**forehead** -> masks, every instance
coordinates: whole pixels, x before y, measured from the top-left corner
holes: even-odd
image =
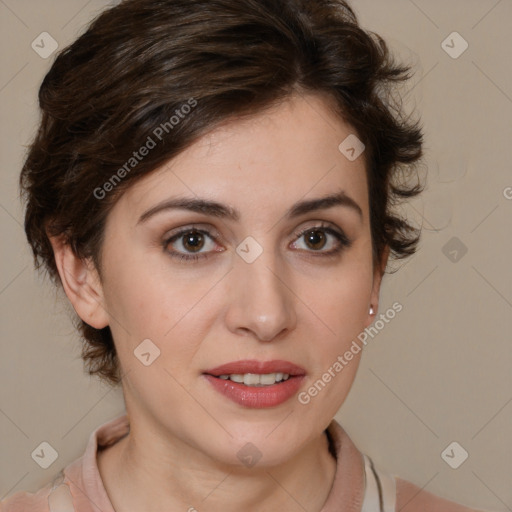
[[[340,144],[356,132],[338,116],[325,98],[317,95],[294,95],[269,109],[248,118],[230,120],[204,136],[179,155],[129,188],[120,199],[118,207],[133,216],[157,202],[176,196],[211,198],[234,206],[241,211],[252,209],[253,213],[273,210],[276,214],[280,206],[284,208],[300,199],[335,193],[342,190],[356,200],[363,210],[367,210],[367,186],[364,153],[352,162],[339,148]]]

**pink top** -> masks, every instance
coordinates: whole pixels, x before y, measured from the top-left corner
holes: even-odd
[[[130,432],[128,418],[125,414],[100,426],[91,434],[84,454],[65,468],[59,477],[69,487],[76,512],[115,512],[105,489],[98,469],[96,457],[98,450],[115,443]],[[332,488],[321,512],[339,512],[342,504],[344,512],[362,512],[362,507],[365,496],[365,465],[363,456],[355,446],[344,429],[334,420],[327,428],[337,460],[337,468]],[[479,512],[437,497],[397,477],[396,482],[396,510],[403,512]],[[0,502],[1,512],[50,512],[49,495],[54,483],[50,483],[35,493],[18,492]]]

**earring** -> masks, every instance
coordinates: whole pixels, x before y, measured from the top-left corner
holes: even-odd
[[[369,310],[369,314],[372,315],[374,314],[374,310],[373,306],[370,306]]]

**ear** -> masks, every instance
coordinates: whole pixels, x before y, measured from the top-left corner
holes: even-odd
[[[387,265],[390,251],[389,246],[386,245],[382,253],[380,261],[374,266],[373,279],[373,284],[370,299],[370,303],[368,307],[368,313],[365,327],[368,327],[374,320],[378,310],[379,304],[381,282]],[[373,310],[373,313],[370,313],[370,306]]]
[[[80,259],[73,251],[70,245],[64,241],[64,237],[50,237],[56,264],[63,287],[67,296],[79,317],[89,325],[97,329],[105,328],[110,323],[104,304],[103,288],[97,270],[90,259]]]

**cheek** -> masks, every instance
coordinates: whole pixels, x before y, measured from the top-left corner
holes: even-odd
[[[133,256],[124,260],[122,265],[105,264],[107,279],[104,286],[105,305],[110,317],[110,325],[120,359],[125,369],[133,363],[133,352],[143,340],[150,339],[161,351],[161,361],[168,360],[170,368],[176,366],[197,349],[201,333],[204,333],[206,320],[209,316],[205,310],[207,301],[202,300],[211,286],[211,279],[178,272],[169,273],[168,269],[162,267],[161,259],[157,258],[153,262],[147,257],[139,261]],[[111,261],[120,261],[113,252]]]
[[[358,334],[364,327],[367,318],[372,289],[373,277],[371,265],[356,262],[352,264],[341,265],[337,271],[331,273],[321,280],[310,281],[310,290],[315,290],[314,293],[309,292],[309,303],[312,309],[324,322],[332,335],[330,338],[335,346],[342,346]]]
[[[310,379],[301,403],[310,405],[304,409],[309,414],[323,416],[327,422],[330,415],[334,415],[345,399],[353,383],[364,347],[356,338],[365,328],[373,281],[372,267],[366,253],[356,253],[327,278],[319,279],[317,275],[310,284],[316,283],[322,287],[314,287],[315,293],[309,295],[308,304],[321,321],[315,321],[315,333],[310,334],[315,340],[314,362]]]
[[[318,293],[311,299],[322,322],[315,322],[315,332],[310,335],[315,341],[315,349],[311,354],[311,373],[303,390],[298,397],[299,403],[303,406],[302,414],[314,422],[328,423],[336,413],[345,400],[353,384],[364,347],[356,337],[363,331],[368,312],[368,304],[371,286],[371,275],[367,272],[353,272],[340,279],[328,283],[323,294]]]

